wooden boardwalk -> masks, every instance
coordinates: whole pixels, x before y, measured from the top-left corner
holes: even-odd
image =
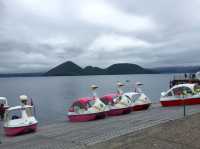
[[[154,104],[149,110],[145,111],[137,112],[133,112],[130,114],[121,116],[113,117],[109,117],[105,119],[90,122],[74,123],[66,122],[39,127],[36,133],[29,134],[16,137],[6,137],[1,133],[0,140],[3,142],[0,145],[0,149],[66,149],[85,148],[90,145],[101,142],[126,134],[133,132],[138,132],[136,131],[142,129],[172,120],[177,119],[183,117],[183,107],[175,107],[165,108],[158,106],[160,105]],[[195,106],[187,106],[187,114],[190,115],[195,113],[200,112],[200,104]]]

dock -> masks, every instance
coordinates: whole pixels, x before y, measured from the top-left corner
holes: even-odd
[[[95,121],[88,122],[76,123],[67,122],[67,120],[60,123],[39,127],[37,132],[35,133],[13,137],[5,137],[2,132],[2,126],[1,131],[0,139],[2,143],[0,146],[1,149],[76,149],[92,147],[97,144],[101,144],[118,137],[130,134],[130,133],[137,134],[136,132],[138,132],[147,128],[156,126],[159,124],[163,124],[170,121],[178,119],[183,118],[183,107],[162,107],[158,104],[154,104],[151,108],[145,111],[135,112],[125,115],[113,117],[108,117],[108,118]],[[200,105],[196,105],[192,106],[186,106],[186,115],[192,115],[196,113],[200,112]]]

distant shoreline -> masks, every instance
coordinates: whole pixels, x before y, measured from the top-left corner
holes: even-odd
[[[157,75],[161,74],[159,75],[172,74],[184,74],[182,73],[171,72],[167,73],[151,73],[135,74],[102,74],[96,75],[98,74],[94,75],[65,75],[49,76],[43,74],[41,75],[27,75],[26,73],[21,75],[11,74],[6,75],[8,74],[0,74],[0,78],[15,78],[22,77],[26,78],[31,77],[72,77],[87,76],[110,76],[114,75],[112,76],[123,75]]]
[[[17,77],[40,77],[44,76],[44,73],[9,73],[5,74],[0,74],[0,78],[4,78]]]

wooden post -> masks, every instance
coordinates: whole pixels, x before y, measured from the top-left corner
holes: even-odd
[[[184,118],[186,115],[186,106],[184,96],[183,94],[183,110]]]
[[[186,115],[186,106],[184,101],[184,118]]]
[[[0,130],[2,128],[2,135],[3,133],[3,124],[2,122],[2,127],[0,125]],[[2,144],[1,137],[0,135],[0,144]],[[1,125],[1,121],[0,123]]]

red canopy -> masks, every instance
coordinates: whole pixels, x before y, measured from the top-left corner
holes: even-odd
[[[73,105],[75,104],[79,104],[77,103],[81,104],[86,105],[89,101],[94,100],[93,98],[89,97],[82,97],[84,98],[80,98],[75,101],[74,101]]]
[[[112,93],[105,95],[99,99],[104,100],[105,100],[109,102],[112,102],[114,98],[115,98],[119,95],[116,93]]]

